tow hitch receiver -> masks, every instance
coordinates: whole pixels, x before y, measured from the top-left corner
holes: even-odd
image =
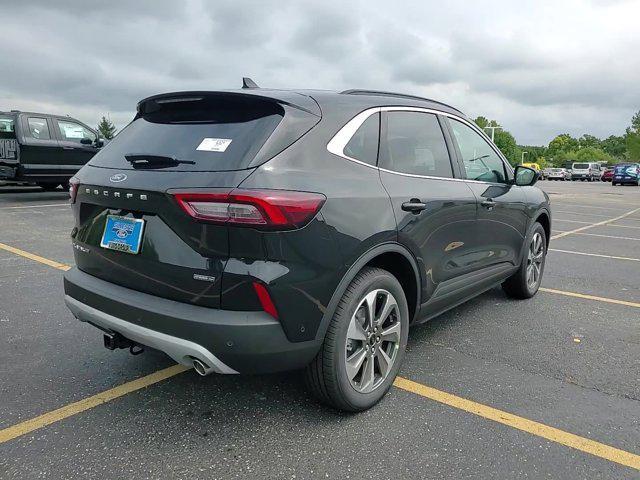
[[[136,355],[140,354],[144,352],[144,348],[140,345],[136,344],[120,334],[116,332],[109,332],[104,334],[103,339],[105,348],[110,350],[123,349],[128,348],[132,355]]]

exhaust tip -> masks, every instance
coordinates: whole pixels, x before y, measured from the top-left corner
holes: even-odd
[[[200,375],[202,376],[206,376],[208,368],[204,363],[197,359],[193,359],[193,367],[196,372]]]

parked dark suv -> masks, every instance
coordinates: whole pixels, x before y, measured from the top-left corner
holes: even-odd
[[[79,121],[70,117],[47,114],[13,111],[0,113],[0,181],[34,183],[47,190],[55,189],[60,185],[66,185],[70,178],[95,155],[103,143],[99,138],[97,132]]]
[[[160,349],[182,364],[192,366],[199,374],[268,372],[305,368],[309,385],[319,398],[338,408],[355,412],[375,404],[391,386],[403,360],[409,325],[421,323],[499,284],[515,298],[529,298],[537,292],[543,272],[551,221],[548,197],[535,186],[536,171],[519,166],[514,172],[499,151],[475,125],[456,109],[432,100],[390,93],[353,90],[343,92],[289,91],[249,88],[232,91],[171,93],[151,97],[139,102],[135,119],[78,173],[71,190],[76,226],[71,233],[77,267],[65,273],[66,303],[76,317],[103,330],[107,348],[129,348],[136,352],[143,345]]]

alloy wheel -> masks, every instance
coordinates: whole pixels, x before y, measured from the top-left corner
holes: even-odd
[[[360,393],[367,393],[371,392],[380,386],[388,376],[397,359],[401,337],[401,329],[400,312],[396,299],[389,291],[382,289],[376,289],[366,294],[359,304],[351,318],[347,333],[345,352],[346,368],[347,376],[353,388]]]
[[[531,288],[535,288],[539,281],[541,276],[541,272],[544,259],[544,242],[542,236],[538,231],[533,236],[528,251],[526,275],[527,285]]]

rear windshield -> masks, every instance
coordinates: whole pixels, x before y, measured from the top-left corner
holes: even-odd
[[[0,115],[0,138],[15,138],[15,124],[13,116]]]
[[[589,168],[589,164],[583,163],[575,163],[574,165],[573,163],[573,168],[576,169],[587,169]]]
[[[243,98],[196,98],[182,101],[155,104],[150,108],[146,106],[144,113],[140,114],[90,161],[90,165],[123,169],[134,168],[126,158],[163,157],[180,161],[174,165],[162,165],[162,170],[211,171],[234,170],[247,168],[257,153],[281,122],[284,116],[284,109],[277,103]]]
[[[627,173],[632,174],[636,174],[636,173],[638,169],[638,165],[636,164],[624,164],[620,165],[616,165],[614,170],[616,174],[623,174]]]

